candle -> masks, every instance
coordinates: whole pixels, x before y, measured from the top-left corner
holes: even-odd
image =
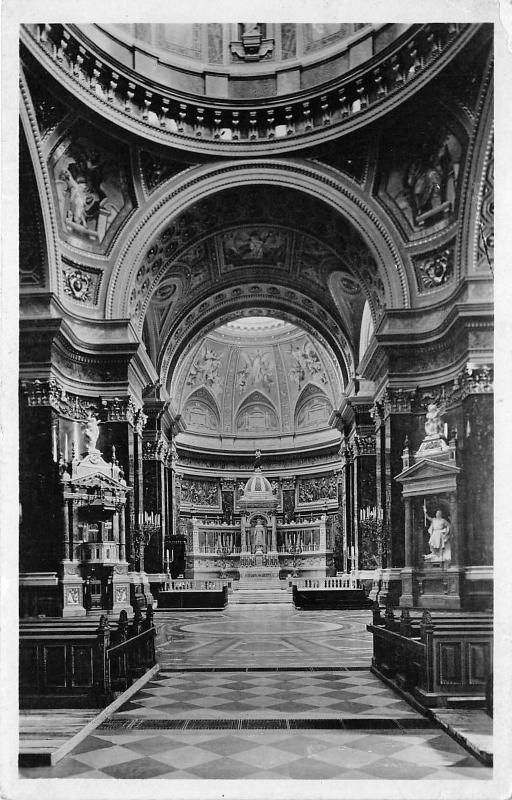
[[[64,452],[64,461],[67,462],[68,460],[68,435],[66,431],[65,435]]]

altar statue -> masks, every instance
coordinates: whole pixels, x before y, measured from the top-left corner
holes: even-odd
[[[95,452],[97,440],[99,436],[99,428],[98,421],[94,415],[90,413],[86,420],[83,430],[86,452]]]
[[[266,528],[263,523],[262,519],[259,517],[256,522],[254,530],[254,537],[255,551],[257,552],[258,550],[265,551],[266,547]]]
[[[434,435],[441,436],[443,433],[442,415],[443,411],[436,403],[430,403],[427,407],[425,426],[425,433],[430,436]]]
[[[425,556],[425,560],[438,560],[447,561],[451,560],[450,535],[450,524],[443,516],[442,510],[438,509],[433,518],[427,515],[426,518],[431,522],[428,530],[430,537],[428,542],[431,552]]]

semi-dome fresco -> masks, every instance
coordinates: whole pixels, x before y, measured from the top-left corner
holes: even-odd
[[[285,434],[298,434],[329,429],[329,418],[340,399],[342,390],[340,371],[328,349],[309,333],[294,324],[269,317],[247,317],[223,325],[203,337],[185,357],[173,380],[171,392],[189,432],[211,435],[226,435],[240,437],[273,437]]]

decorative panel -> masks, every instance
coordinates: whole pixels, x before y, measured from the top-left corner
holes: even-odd
[[[63,233],[72,244],[86,250],[102,252],[111,240],[114,233],[132,210],[134,204],[129,186],[129,163],[128,150],[124,151],[119,142],[109,139],[81,121],[69,131],[52,154],[49,164]]]
[[[300,504],[306,504],[323,500],[336,500],[337,496],[337,482],[335,476],[320,476],[312,478],[304,478],[300,479],[298,487],[298,500]]]
[[[489,675],[491,668],[491,647],[489,642],[475,643],[470,642],[468,645],[467,656],[468,654],[468,679],[470,684],[485,684]]]
[[[439,642],[438,650],[439,666],[439,684],[460,684],[462,681],[462,642]]]
[[[184,478],[181,482],[181,501],[193,505],[209,506],[218,508],[220,499],[219,496],[219,488],[216,482],[203,480],[189,479]]]
[[[27,646],[23,643],[19,652],[19,678],[21,690],[34,690],[37,688],[38,676],[38,650],[37,646]]]
[[[72,685],[78,687],[88,687],[92,685],[93,681],[93,652],[92,647],[71,645],[72,671]]]
[[[43,679],[45,687],[60,688],[66,687],[66,647],[63,645],[56,646],[43,646],[43,653],[44,675]]]

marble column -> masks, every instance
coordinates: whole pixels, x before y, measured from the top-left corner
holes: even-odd
[[[404,528],[405,532],[405,567],[413,567],[413,542],[412,519],[412,499],[409,497],[405,497],[404,500],[405,520],[405,524]]]
[[[277,552],[277,523],[275,513],[272,517],[272,523],[271,542],[271,546],[272,552]]]

